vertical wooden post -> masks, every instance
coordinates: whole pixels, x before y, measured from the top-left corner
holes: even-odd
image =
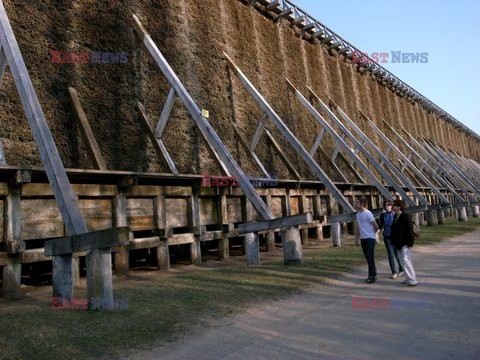
[[[113,198],[114,212],[114,227],[122,227],[127,226],[127,210],[126,193],[125,188],[118,188],[118,194]],[[127,248],[122,246],[114,255],[114,268],[116,276],[127,276],[129,272],[129,252]]]
[[[247,265],[260,265],[260,258],[259,241],[258,234],[256,233],[247,233],[244,237],[244,243],[246,258]]]
[[[419,212],[421,213],[418,213],[418,224],[419,226],[423,226],[425,222],[424,219],[425,221],[424,217],[424,213],[423,212]]]
[[[199,188],[193,185],[192,190],[192,195],[188,199],[188,211],[190,226],[195,229],[200,226],[200,217],[199,210],[200,212],[199,201]],[[197,265],[197,266],[201,264],[201,252],[200,241],[199,236],[195,236],[194,242],[191,245],[190,250],[191,260],[192,264]]]
[[[318,219],[323,215],[321,203],[321,197],[319,194],[314,196],[314,214],[317,219]],[[316,231],[316,240],[323,240],[323,230],[322,225],[317,225],[315,229]]]
[[[303,263],[303,254],[300,233],[297,225],[293,227],[289,228],[281,231],[284,261],[285,264],[294,263]]]
[[[90,250],[86,254],[87,276],[87,283],[92,284],[87,287],[87,298],[90,299],[93,297],[100,297],[103,299],[113,299],[113,291],[111,271],[112,266],[111,255],[111,248],[103,248]]]
[[[9,192],[5,201],[5,225],[4,234],[6,242],[14,244],[20,237],[21,230],[20,226],[21,214],[21,186],[9,186]],[[9,263],[3,267],[3,281],[2,285],[4,298],[16,299],[20,297],[21,276],[22,264],[18,253],[8,254]]]
[[[247,265],[256,265],[260,264],[260,260],[259,239],[257,233],[248,233],[244,235],[244,250],[246,257]],[[247,197],[242,197],[242,216],[243,222],[250,222],[254,220],[254,216],[252,206],[249,201]]]
[[[227,224],[227,216],[228,218],[227,209],[227,195],[221,194],[218,198],[217,202],[218,208],[217,215],[218,213],[218,222],[221,226]],[[225,260],[229,258],[229,239],[226,233],[224,231],[222,238],[218,240],[218,254],[219,260]]]
[[[303,227],[301,230],[301,238],[303,245],[308,246],[310,245],[310,241],[308,233],[308,227]],[[301,195],[300,198],[300,213],[305,213],[307,212],[306,205],[306,197],[305,195]]]
[[[270,252],[276,251],[275,250],[275,233],[274,231],[270,231],[266,233],[267,251]],[[269,208],[272,209],[272,197],[271,195],[267,195],[266,198],[266,203]]]
[[[165,196],[162,189],[162,193],[154,198],[154,202],[155,220],[157,229],[161,229],[166,230],[167,225],[166,222],[166,213]],[[170,270],[170,259],[169,254],[168,239],[160,236],[160,244],[156,251],[157,261],[159,270],[166,271]]]
[[[467,217],[472,217],[473,213],[472,208],[472,206],[466,206],[465,209],[466,209]]]

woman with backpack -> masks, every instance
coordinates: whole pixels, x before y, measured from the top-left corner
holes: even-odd
[[[411,286],[415,286],[418,284],[413,266],[411,254],[411,250],[414,244],[415,236],[412,219],[410,215],[404,212],[406,205],[403,200],[395,200],[393,203],[393,210],[395,214],[391,230],[391,238],[393,246],[399,251],[399,256],[407,279],[403,283]]]

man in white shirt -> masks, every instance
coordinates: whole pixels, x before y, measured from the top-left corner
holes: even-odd
[[[376,269],[374,257],[375,238],[378,230],[378,226],[372,213],[366,208],[367,200],[364,196],[356,199],[355,203],[355,207],[357,211],[356,217],[357,223],[357,238],[360,238],[362,249],[368,264],[368,278],[364,281],[369,284],[376,282]]]

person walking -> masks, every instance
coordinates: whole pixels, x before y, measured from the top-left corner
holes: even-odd
[[[391,237],[392,230],[392,226],[394,219],[394,213],[392,210],[392,205],[393,205],[391,201],[386,200],[384,204],[384,212],[380,215],[379,228],[381,230],[383,230],[384,243],[387,250],[389,265],[392,273],[391,278],[394,279],[403,275],[403,268],[400,261],[398,251],[392,244]],[[396,268],[395,259],[398,264],[399,270],[397,274]]]
[[[415,237],[412,219],[410,215],[404,212],[406,205],[403,200],[395,200],[393,203],[393,210],[395,214],[392,226],[391,240],[393,245],[399,252],[399,257],[403,267],[406,279],[403,283],[411,286],[415,286],[418,284],[415,272],[413,266],[411,251],[413,246]]]
[[[374,257],[375,238],[378,230],[378,226],[372,213],[366,208],[367,204],[367,200],[366,197],[361,197],[356,199],[355,203],[355,207],[357,211],[356,216],[357,223],[356,232],[357,239],[359,238],[361,243],[362,249],[368,265],[368,278],[364,281],[369,284],[376,282],[376,269]]]

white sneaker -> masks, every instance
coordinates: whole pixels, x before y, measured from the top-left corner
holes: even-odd
[[[393,274],[392,274],[391,278],[394,279],[398,278],[397,277],[397,274],[395,273]]]
[[[397,274],[398,277],[400,277],[404,275],[404,272],[403,271],[399,271]]]

